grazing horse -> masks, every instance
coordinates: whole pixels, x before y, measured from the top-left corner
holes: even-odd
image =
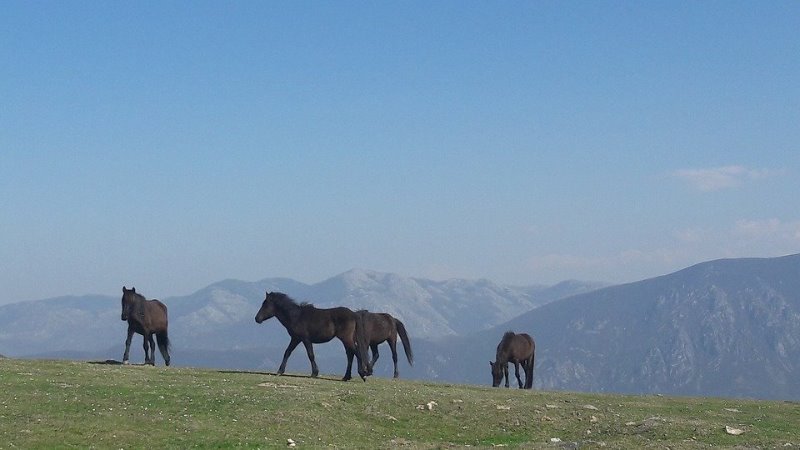
[[[299,343],[304,343],[312,368],[312,377],[317,377],[319,372],[315,359],[313,348],[313,343],[325,343],[336,337],[344,344],[347,357],[347,369],[342,381],[350,380],[353,356],[357,358],[358,372],[362,379],[366,382],[366,349],[368,345],[364,337],[364,329],[357,314],[346,307],[339,307],[324,309],[315,307],[311,304],[305,303],[298,304],[291,298],[285,294],[277,292],[267,292],[261,307],[254,319],[259,324],[272,317],[277,317],[290,336],[290,342],[284,353],[282,362],[278,370],[279,376],[284,373],[289,356]]]
[[[402,322],[387,313],[372,313],[365,310],[361,310],[357,312],[361,317],[364,325],[366,338],[372,351],[372,359],[367,365],[367,374],[372,375],[373,367],[379,356],[378,345],[384,342],[388,343],[391,349],[394,366],[394,378],[399,378],[399,374],[397,366],[397,350],[396,346],[398,335],[400,336],[407,359],[410,365],[413,365],[413,354],[409,338]]]
[[[134,333],[142,334],[144,342],[143,346],[145,354],[145,364],[155,365],[155,343],[153,337],[155,333],[159,349],[166,365],[170,365],[168,329],[168,318],[167,307],[158,300],[147,300],[140,294],[136,293],[135,287],[128,290],[123,286],[123,295],[121,301],[122,307],[121,320],[128,322],[127,338],[125,344],[125,350],[123,358],[123,364],[128,364],[131,341]]]
[[[522,364],[525,372],[526,378],[524,385],[524,389],[531,389],[533,385],[533,374],[535,355],[535,342],[532,337],[525,333],[517,334],[511,331],[505,333],[497,347],[496,356],[496,361],[490,363],[493,380],[493,387],[498,387],[505,376],[505,387],[509,388],[508,362],[514,363],[515,369],[515,373],[520,390],[523,388],[523,383],[520,377],[519,364]]]

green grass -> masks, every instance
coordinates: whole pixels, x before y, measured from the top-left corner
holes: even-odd
[[[0,359],[0,448],[169,448],[214,447],[287,448],[287,439],[293,439],[299,448],[405,448],[409,449],[459,447],[558,448],[800,448],[800,406],[796,403],[722,399],[608,395],[534,391],[371,378],[366,383],[356,380],[345,383],[333,377],[277,376],[269,374],[174,368],[93,364],[83,362]],[[745,430],[739,437],[726,434],[725,425]],[[432,410],[417,408],[435,400]]]

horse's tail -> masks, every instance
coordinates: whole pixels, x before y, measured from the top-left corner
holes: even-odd
[[[157,344],[167,366],[171,365],[170,364],[170,356],[169,351],[171,347],[167,329],[156,333]]]
[[[394,318],[396,328],[401,339],[406,356],[409,364],[413,366],[413,353],[408,335],[406,330],[402,322],[398,319]]]
[[[368,312],[367,310],[361,310],[356,313],[356,322],[355,333],[357,350],[360,361],[359,373],[369,374],[368,357],[367,348],[368,350],[369,344],[366,333],[365,316]],[[361,378],[365,379],[364,374]]]
[[[163,318],[158,327],[162,330],[155,333],[158,346],[166,365],[170,366],[170,357],[169,352],[171,348],[170,341],[168,335],[168,309],[165,304],[158,300],[153,300],[163,313]]]
[[[529,366],[526,371],[526,376],[525,389],[532,389],[533,385],[533,378],[535,362],[535,341],[531,338],[532,347],[532,352],[527,365]]]

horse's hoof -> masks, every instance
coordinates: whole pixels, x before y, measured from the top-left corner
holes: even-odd
[[[348,381],[353,377],[345,375],[342,379],[342,381]]]
[[[127,360],[123,360],[122,364],[125,365],[130,365],[130,362]]]

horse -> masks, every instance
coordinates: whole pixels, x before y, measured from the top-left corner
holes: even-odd
[[[122,286],[123,293],[121,301],[122,309],[121,320],[128,322],[127,338],[125,344],[125,350],[123,358],[123,364],[129,364],[129,353],[133,334],[137,333],[143,336],[143,346],[145,354],[145,364],[155,365],[155,343],[153,338],[154,334],[158,342],[158,347],[166,365],[170,366],[170,357],[169,353],[170,343],[168,335],[168,316],[167,307],[158,300],[146,300],[144,296],[137,293],[134,287],[129,290]]]
[[[286,294],[278,292],[267,292],[264,300],[254,320],[259,324],[273,317],[277,317],[278,321],[285,327],[290,337],[290,342],[285,351],[278,372],[278,376],[284,373],[289,356],[299,343],[303,342],[312,368],[311,377],[317,377],[319,373],[313,350],[313,344],[330,342],[335,336],[343,343],[347,357],[347,369],[342,381],[349,381],[352,377],[351,373],[353,356],[357,357],[358,373],[365,382],[367,374],[365,365],[367,357],[366,351],[367,345],[364,333],[364,328],[359,315],[346,307],[324,308],[317,308],[306,302],[299,304]]]
[[[535,342],[532,337],[525,333],[517,334],[511,331],[505,333],[497,347],[496,354],[496,361],[490,363],[493,380],[492,387],[498,387],[505,376],[505,387],[509,388],[508,362],[514,363],[515,369],[515,373],[518,383],[520,389],[523,389],[523,383],[520,377],[519,364],[522,364],[525,372],[526,378],[524,385],[524,389],[531,389],[533,385],[533,374],[535,355]]]
[[[407,359],[410,365],[413,365],[413,354],[409,338],[403,323],[399,320],[387,313],[373,313],[366,310],[361,310],[357,312],[361,317],[365,328],[366,338],[372,351],[372,359],[367,365],[367,371],[368,375],[372,374],[374,364],[379,359],[378,345],[384,342],[388,343],[391,349],[394,366],[394,373],[393,378],[399,378],[399,374],[397,366],[397,351],[396,344],[398,335],[400,336]]]

